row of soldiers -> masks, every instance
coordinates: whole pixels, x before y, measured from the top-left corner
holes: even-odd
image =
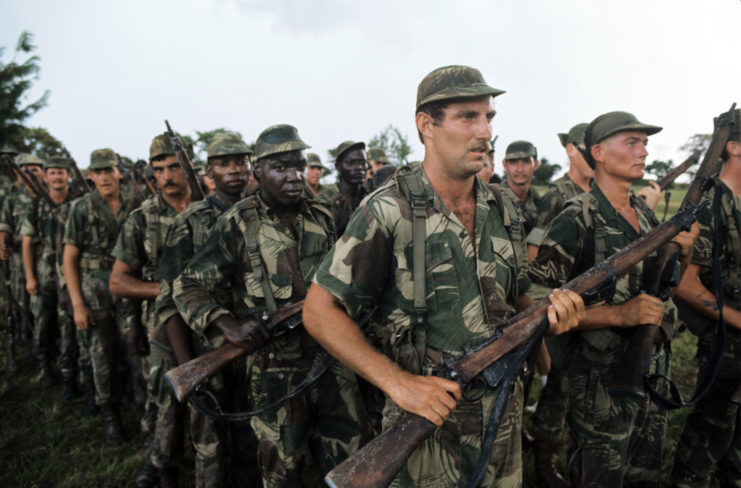
[[[196,486],[302,486],[316,480],[410,411],[432,421],[439,429],[416,450],[394,482],[399,486],[457,486],[471,477],[480,454],[487,460],[480,487],[522,485],[521,431],[525,384],[515,382],[491,451],[481,448],[487,419],[499,392],[493,386],[477,399],[463,398],[459,383],[435,375],[454,357],[490,338],[519,310],[548,295],[550,334],[540,352],[539,366],[549,375],[533,419],[537,472],[544,486],[570,486],[553,464],[565,418],[570,432],[568,477],[574,486],[656,486],[667,413],[649,400],[610,397],[606,387],[628,343],[623,329],[643,324],[659,325],[670,340],[680,322],[674,303],[641,293],[644,263],[617,280],[614,296],[587,309],[578,295],[557,288],[655,227],[656,186],[632,196],[630,184],[644,175],[647,137],[662,130],[625,112],[610,112],[559,136],[572,165],[541,199],[530,185],[538,161],[534,144],[520,140],[508,145],[504,159],[505,182],[493,185],[492,100],[504,92],[490,87],[476,69],[452,65],[432,71],[418,86],[415,122],[426,153],[424,161],[395,170],[378,151],[354,140],[341,143],[335,152],[338,184],[320,186],[322,166],[292,125],[273,125],[259,134],[253,151],[234,133],[219,134],[207,148],[206,172],[214,191],[195,203],[172,139],[163,133],[152,140],[149,160],[158,192],[141,202],[121,189],[117,155],[110,149],[92,151],[88,175],[96,189],[72,201],[67,189],[69,160],[19,155],[18,164],[46,178],[53,205],[35,198],[18,184],[4,198],[0,220],[3,258],[14,262],[14,300],[21,305],[26,291],[34,304],[34,348],[45,383],[50,376],[55,319],[61,336],[59,363],[68,396],[73,394],[77,363],[92,386],[93,406],[102,412],[107,442],[120,446],[123,434],[118,408],[125,386],[147,378],[147,404],[141,426],[152,434],[150,451],[136,486],[177,486],[186,425],[194,447]],[[725,163],[716,180],[721,203],[727,300],[723,312],[731,335],[718,385],[690,417],[678,450],[672,481],[676,486],[705,486],[713,468],[727,484],[738,483],[737,408],[728,399],[738,383],[734,328],[738,328],[738,223],[741,188],[741,143],[737,124],[723,155]],[[709,321],[700,333],[700,357],[707,358],[716,311],[708,280],[713,217],[709,211],[700,214],[701,225],[678,236],[683,276],[677,294]],[[228,343],[250,351],[199,388],[193,405],[179,404],[163,373]],[[271,315],[304,299],[304,327],[271,332],[264,326]],[[653,347],[652,372],[668,374],[669,340]],[[251,175],[260,187],[243,197]]]

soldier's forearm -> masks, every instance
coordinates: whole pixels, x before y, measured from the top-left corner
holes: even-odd
[[[25,276],[27,281],[35,280],[35,271],[34,273],[35,262],[33,250],[32,239],[30,236],[23,236],[22,241],[22,258]]]
[[[110,276],[109,289],[112,295],[124,298],[147,300],[155,299],[159,294],[159,283],[140,280],[136,277],[122,271],[118,271],[114,268]]]
[[[66,244],[63,251],[63,259],[62,266],[71,303],[74,309],[84,305],[80,284],[78,264],[79,264],[79,250],[74,246]]]

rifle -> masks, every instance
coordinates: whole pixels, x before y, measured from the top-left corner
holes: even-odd
[[[6,157],[6,160],[9,166],[15,174],[19,176],[26,187],[32,192],[40,198],[44,198],[53,208],[57,205],[52,201],[48,193],[35,176],[29,170],[21,170],[12,158]]]
[[[671,184],[690,167],[698,162],[701,154],[702,153],[698,150],[691,155],[682,163],[668,172],[666,175],[656,181],[662,191],[666,189]]]
[[[70,163],[70,167],[74,176],[82,190],[82,194],[88,193],[92,192],[92,189],[82,174],[76,162],[69,152],[66,150],[66,156]]]
[[[151,182],[143,175],[139,166],[139,161],[142,161],[146,166],[146,162],[142,160],[138,160],[132,169],[132,173],[134,182],[144,184],[148,191],[154,196],[157,192]]]
[[[465,386],[476,380],[493,383],[487,376],[505,373],[495,402],[505,404],[510,390],[507,386],[520,371],[521,366],[534,344],[538,344],[547,328],[547,311],[550,301],[546,298],[517,314],[492,337],[482,344],[458,357],[446,360],[445,366],[439,375],[460,383]],[[421,416],[409,414],[401,421],[377,437],[328,473],[325,479],[328,485],[339,488],[360,486],[372,488],[387,487],[420,443],[435,431],[436,426]],[[681,231],[689,229],[695,219],[695,213],[704,205],[695,205],[691,199],[670,220],[659,225],[615,254],[565,284],[562,288],[571,290],[581,295],[587,304],[595,303],[603,299],[602,293],[614,285],[618,276],[625,274],[636,264],[668,242]],[[701,191],[703,172],[699,171],[692,183]],[[492,419],[498,425],[501,415]],[[497,366],[501,363],[505,364],[504,368]],[[716,157],[710,162],[718,162]]]
[[[171,129],[169,122],[165,120],[168,135],[172,143],[176,150],[176,155],[182,170],[185,174],[191,193],[191,200],[196,201],[204,199],[204,195],[199,182],[186,151],[183,143],[179,136]]]
[[[641,400],[646,399],[646,380],[650,365],[651,350],[654,344],[658,344],[670,338],[662,336],[661,328],[650,325],[641,325],[632,330],[629,345],[608,389],[609,393],[614,396],[631,396]],[[729,112],[721,117],[710,144],[701,164],[680,207],[680,211],[688,208],[697,206],[702,198],[704,185],[711,176],[720,170],[720,157],[727,142],[731,127],[734,123],[735,103]],[[672,242],[667,242],[658,253],[653,279],[646,284],[645,291],[654,296],[661,296],[662,277],[676,272],[677,284],[679,279],[676,259],[679,254],[679,246]],[[676,269],[671,272],[671,266]]]
[[[169,370],[165,375],[174,391],[178,401],[185,402],[197,386],[209,380],[230,363],[239,358],[253,353],[257,348],[249,344],[245,348],[228,343],[210,352]],[[277,337],[301,325],[303,320],[301,316],[304,301],[302,300],[293,304],[280,309],[270,315],[265,311],[260,319],[261,325],[269,337]]]

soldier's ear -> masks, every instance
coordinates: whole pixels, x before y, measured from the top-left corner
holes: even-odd
[[[260,161],[254,161],[252,167],[252,173],[255,179],[259,182],[261,181],[262,171],[262,165]]]
[[[435,124],[435,122],[431,115],[421,111],[416,114],[415,121],[418,130],[420,134],[425,137],[430,137],[432,134],[432,129]]]

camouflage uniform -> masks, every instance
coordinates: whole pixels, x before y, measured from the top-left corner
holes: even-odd
[[[541,197],[532,185],[529,190],[524,205],[519,198],[509,186],[505,180],[499,185],[503,193],[504,193],[517,204],[524,218],[524,225],[525,233],[529,234],[537,221],[539,213],[538,212],[538,207]]]
[[[573,350],[568,369],[569,412],[568,416],[571,438],[569,453],[569,467],[572,485],[589,487],[658,486],[661,450],[666,422],[666,412],[647,399],[642,401],[629,397],[610,397],[607,388],[629,342],[629,338],[619,328],[604,328],[595,330],[570,332]],[[543,285],[549,289],[560,286],[621,249],[640,236],[615,210],[597,185],[593,183],[591,191],[574,199],[553,221],[540,247],[538,257],[531,263],[529,275],[537,287]],[[620,305],[637,295],[643,287],[644,262],[640,262],[633,271],[617,279],[617,291],[607,305]],[[637,213],[642,235],[658,224],[653,213],[642,200],[631,195],[630,203]],[[660,345],[652,354],[650,372],[668,374],[670,356]],[[671,338],[676,322],[676,310],[670,300],[665,303],[664,329]]]
[[[71,200],[57,206],[51,213],[51,218],[47,223],[49,229],[44,233],[54,237],[51,241],[54,255],[55,277],[58,284],[58,322],[60,326],[60,354],[57,362],[64,377],[73,376],[78,367],[78,357],[80,368],[90,366],[89,359],[80,357],[76,334],[77,329],[73,319],[73,312],[62,267],[63,251],[63,241],[66,223],[71,205]]]
[[[353,178],[347,173],[343,173],[343,166],[347,161],[346,155],[349,155],[353,151],[366,149],[364,142],[344,141],[335,150],[336,161],[335,166],[338,172],[340,181],[356,188],[356,194],[354,195],[344,193],[339,183],[325,186],[322,190],[315,198],[332,210],[333,214],[335,231],[337,236],[343,233],[352,214],[367,193],[366,189],[364,185],[355,186],[350,179],[344,181],[343,178]],[[363,151],[363,159],[366,155]]]
[[[688,417],[679,443],[677,447],[672,475],[672,486],[687,487],[708,487],[713,471],[721,486],[741,486],[741,411],[738,405],[730,401],[730,397],[741,383],[741,331],[733,327],[727,326],[727,338],[717,376],[706,396],[698,403]],[[741,237],[741,198],[724,184],[717,181],[722,189],[721,206],[722,211],[720,263],[724,290],[724,304],[741,311],[741,297],[738,291],[741,287]],[[700,267],[700,281],[709,290],[714,290],[711,272],[713,239],[713,217],[711,208],[704,208],[697,217],[702,229],[692,253],[692,263]],[[711,355],[716,331],[715,322],[696,313],[684,319],[690,322],[690,329],[698,335],[698,357],[700,368],[698,380],[702,377]],[[711,189],[706,194],[712,200],[715,192]]]
[[[464,228],[432,188],[421,166],[397,171],[397,176],[362,203],[349,223],[346,231],[319,268],[313,281],[337,298],[351,317],[355,318],[377,303],[381,350],[403,368],[416,373],[432,374],[441,368],[443,358],[462,354],[466,346],[475,346],[492,336],[515,312],[514,300],[531,286],[527,274],[524,235],[518,220],[510,220],[511,212],[518,213],[513,204],[508,204],[497,189],[476,180],[475,247]],[[395,481],[396,485],[424,487],[455,486],[469,479],[479,455],[483,432],[496,394],[490,389],[481,400],[472,402],[462,400],[444,424],[415,451]],[[480,486],[520,486],[522,482],[521,461],[522,384],[517,382],[511,395],[491,456],[491,462]],[[413,296],[412,211],[399,177],[423,188],[426,205],[425,282],[427,312],[424,316],[426,334],[420,334],[421,328],[413,328],[416,318]],[[404,413],[388,398],[384,413],[384,429]],[[418,351],[424,350],[424,357],[420,359]]]
[[[95,401],[100,407],[115,404],[120,393],[116,375],[117,357],[117,348],[120,348],[121,340],[116,320],[116,308],[118,304],[108,290],[108,285],[114,258],[110,253],[114,246],[120,229],[130,212],[134,210],[136,203],[125,194],[119,193],[119,205],[115,216],[97,192],[93,191],[72,202],[64,234],[64,244],[71,244],[80,250],[79,268],[81,292],[86,305],[92,312],[95,325],[85,330],[77,330],[77,337],[80,348],[85,349],[92,365],[95,385]]]
[[[257,194],[236,204],[219,218],[203,248],[195,255],[174,285],[173,298],[183,318],[200,337],[209,335],[208,326],[214,319],[231,312],[214,300],[216,290],[227,288],[231,292],[232,314],[242,320],[266,310],[265,297],[258,274],[253,268],[248,253],[247,226],[260,223],[256,237],[266,276],[279,308],[300,300],[321,260],[329,249],[333,237],[331,215],[324,206],[303,198],[299,202],[300,210],[292,225],[297,235],[293,235]],[[252,425],[259,442],[258,455],[264,486],[298,486],[311,445],[318,442],[322,453],[314,460],[322,474],[354,452],[360,445],[360,417],[357,384],[353,373],[336,364],[305,392],[252,418]],[[284,395],[303,379],[313,363],[323,356],[322,350],[302,327],[275,338],[247,358],[248,397],[251,409],[263,407]]]

